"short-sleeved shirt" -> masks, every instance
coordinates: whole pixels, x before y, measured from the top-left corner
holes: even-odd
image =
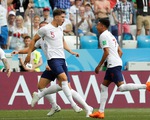
[[[71,4],[70,5],[70,0],[55,0],[55,7],[62,9],[66,9],[70,8]]]
[[[24,41],[22,37],[18,37],[20,38],[17,37],[14,37],[13,34],[16,33],[24,34],[28,34],[27,28],[25,27],[20,28],[22,29],[18,29],[18,28],[13,26],[9,31],[12,32],[12,36],[10,40],[10,49],[23,49],[24,47]]]
[[[122,66],[122,61],[118,53],[118,48],[119,46],[115,37],[107,30],[105,31],[101,34],[99,38],[100,42],[100,47],[101,45],[102,49],[107,48],[109,48],[109,54],[107,58],[106,57],[107,63],[108,61],[107,67],[110,68],[117,66]]]
[[[132,14],[133,13],[132,8],[132,6],[130,2],[123,3],[122,1],[121,1],[117,3],[113,9],[113,12],[117,11],[118,15],[118,19],[120,22],[122,18],[122,22],[125,23],[129,23],[130,21],[130,14]],[[122,12],[122,17],[121,15]]]
[[[61,58],[65,59],[64,49],[63,42],[63,28],[61,26],[55,27],[50,23],[48,24],[43,27],[39,29],[37,34],[42,38],[44,37],[44,48],[45,54],[47,58],[47,60],[49,60],[53,58]]]

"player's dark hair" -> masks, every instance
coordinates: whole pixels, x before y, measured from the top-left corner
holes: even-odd
[[[66,14],[65,11],[66,10],[60,9],[55,9],[53,12],[53,17],[58,16],[62,14]]]
[[[103,26],[104,24],[107,29],[110,25],[110,22],[108,18],[101,18],[100,20],[99,18],[99,22],[103,24]]]
[[[31,40],[31,37],[29,36],[25,36],[24,39],[25,40],[30,38]]]
[[[48,22],[44,21],[43,21],[39,23],[39,25],[44,24],[48,24]]]

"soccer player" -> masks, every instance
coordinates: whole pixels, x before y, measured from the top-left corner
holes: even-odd
[[[63,38],[63,30],[61,26],[63,24],[65,17],[65,11],[60,9],[56,9],[55,11],[54,9],[53,16],[54,18],[52,22],[39,29],[38,33],[35,35],[31,43],[29,48],[27,57],[26,58],[25,63],[27,63],[29,62],[31,53],[34,48],[35,43],[41,38],[44,38],[44,49],[43,49],[47,58],[49,67],[51,68],[51,71],[53,75],[53,79],[56,78],[58,79],[58,83],[61,87],[61,88],[68,99],[70,101],[71,105],[76,112],[80,112],[82,110],[73,100],[71,91],[68,85],[68,81],[69,77],[68,76],[68,72],[65,60],[64,49],[65,49],[72,54],[73,54],[77,55],[69,49],[66,43]],[[33,98],[31,104],[31,106],[34,106],[37,101],[42,97],[44,96],[42,93],[46,93],[48,94],[49,89],[44,89],[43,92],[40,93],[42,94],[39,94],[35,92],[33,94]],[[88,107],[88,116],[90,111],[91,113],[92,111],[94,109],[89,106]],[[51,90],[55,90],[56,87]]]
[[[93,113],[94,114],[90,114],[90,117],[94,118],[98,118],[102,119],[104,118],[104,114],[105,106],[108,96],[108,89],[109,85],[113,82],[118,86],[118,88],[121,92],[134,90],[143,89],[148,89],[146,90],[150,91],[150,82],[148,82],[145,84],[132,84],[134,83],[124,84],[124,83],[121,71],[122,65],[122,61],[121,59],[122,53],[121,49],[118,44],[117,41],[113,35],[108,31],[108,26],[109,28],[110,23],[108,19],[99,19],[98,23],[97,24],[97,28],[100,34],[99,41],[100,39],[100,44],[104,52],[102,57],[99,63],[95,69],[95,73],[98,74],[101,67],[105,60],[107,60],[107,68],[105,75],[104,80],[101,85],[101,92],[100,103],[100,107],[98,111]]]
[[[52,106],[51,111],[46,115],[50,116],[61,110],[60,106],[54,101],[51,95],[52,93],[55,93],[62,90],[60,86],[57,84],[49,86],[51,87],[46,88],[46,87],[50,82],[55,80],[55,76],[51,70],[47,65],[46,68],[46,69],[41,76],[40,80],[38,84],[38,88],[41,92],[45,89],[47,89],[44,93],[40,93],[44,98],[44,96],[48,99]],[[91,114],[93,110],[93,108],[87,104],[83,98],[82,98],[80,94],[73,89],[72,88],[70,83],[70,79],[68,77],[68,85],[71,90],[72,95],[74,99],[78,101],[84,108],[86,111],[86,117],[89,117],[89,114]],[[34,49],[33,50],[37,49],[37,48],[41,47],[43,51],[45,49],[44,46],[44,40],[42,38],[36,42],[35,45]],[[12,54],[27,54],[29,48],[27,48],[17,51],[13,51]],[[71,54],[76,55],[77,58],[80,55],[77,53],[73,52],[67,47],[69,50]],[[41,22],[40,25],[40,27],[44,26],[48,23],[46,22]],[[50,92],[51,94],[49,94]]]

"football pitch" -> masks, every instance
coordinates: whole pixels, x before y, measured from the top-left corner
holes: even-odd
[[[92,119],[94,120],[94,118],[86,118],[85,116],[85,112],[83,111],[79,113],[75,113],[72,109],[64,109],[66,110],[62,110],[54,115],[50,117],[47,117],[46,114],[50,111],[48,110],[0,110],[0,120],[88,120],[88,119],[92,120]],[[105,114],[105,120],[149,120],[150,116],[150,109],[145,108],[141,109],[140,109],[134,108],[136,109],[106,109]],[[95,108],[94,112],[96,110]]]

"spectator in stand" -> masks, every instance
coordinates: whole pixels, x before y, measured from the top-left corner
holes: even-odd
[[[70,0],[70,7],[74,5],[75,4],[75,0]]]
[[[15,26],[16,13],[14,11],[10,11],[8,15],[8,29],[10,29],[14,26]]]
[[[94,4],[94,10],[96,19],[105,18],[109,19],[108,16],[110,13],[111,12],[110,3],[108,0],[96,0]]]
[[[55,8],[53,9],[64,9],[66,13],[66,18],[70,19],[69,18],[69,11],[71,4],[70,5],[70,0],[55,0]]]
[[[40,20],[40,18],[37,14],[35,17],[34,15],[33,23],[34,21],[33,26],[33,36],[36,34],[39,28]]]
[[[79,9],[78,24],[78,32],[79,36],[88,35],[95,36],[97,35],[91,32],[92,26],[92,22],[90,16],[87,17],[85,14],[85,7],[83,6],[82,5]]]
[[[29,3],[28,6],[28,7],[25,12],[24,22],[24,26],[26,26],[29,34],[32,38],[33,37],[35,33],[36,33],[39,28],[40,18],[39,16],[35,14],[33,7],[33,4]],[[31,25],[32,27],[34,29],[31,29]],[[32,31],[34,32],[31,32]]]
[[[34,70],[33,65],[33,61],[34,57],[32,53],[31,55],[31,59],[29,64],[25,65],[24,62],[27,55],[28,54],[18,54],[19,63],[20,71],[23,72],[27,71],[25,72],[29,71],[27,72],[33,72]],[[30,47],[29,46],[29,45],[31,41],[31,40],[30,36],[26,36],[24,39],[24,48]]]
[[[35,12],[33,7],[34,7],[34,5],[33,2],[31,2],[31,0],[30,1],[28,5],[28,6],[24,14],[24,26],[26,26],[26,27],[29,33],[31,33],[31,24],[33,24],[33,19],[35,15]],[[31,36],[31,34],[29,34]],[[32,23],[31,23],[32,22]]]
[[[10,11],[15,11],[14,5],[12,4],[13,0],[8,0],[7,5],[8,14]]]
[[[67,18],[65,18],[65,20],[63,24],[62,23],[63,31],[63,32],[65,36],[70,35],[74,35],[73,31],[73,27],[71,21]]]
[[[82,1],[80,0],[75,0],[75,4],[74,5],[70,7],[70,13],[69,11],[70,15],[70,19],[73,25],[75,23],[76,17],[76,13],[79,9],[80,5],[81,7]]]
[[[133,13],[132,11],[133,16],[132,23],[133,25],[136,24],[136,11],[137,13],[136,5],[135,4],[136,0],[127,0],[131,3],[132,7],[132,9]]]
[[[92,23],[95,19],[95,16],[93,12],[91,4],[88,2],[86,2],[85,5],[85,14],[88,18],[89,15],[92,21]]]
[[[36,50],[34,50],[33,53],[34,57],[33,62],[33,68],[35,72],[40,72],[40,67],[43,63],[42,56],[40,52]]]
[[[126,33],[130,33],[130,26],[132,23],[132,7],[131,3],[126,0],[122,0],[118,2],[113,9],[113,10],[112,14],[115,21],[118,25],[118,35],[120,35],[123,33],[121,32]],[[113,12],[117,11],[117,17],[116,14]],[[122,29],[121,27],[122,25]]]
[[[8,44],[8,48],[11,49],[17,49],[15,50],[20,49],[24,48],[24,44],[23,40],[26,35],[27,37],[28,32],[26,27],[24,27],[24,23],[23,18],[20,14],[19,16],[16,16],[15,24],[16,25],[9,30],[9,34],[11,37],[11,39],[9,39]]]
[[[5,0],[0,0],[0,46],[2,49],[6,49],[7,47],[8,32],[7,21],[7,0],[3,1]]]
[[[94,6],[95,0],[90,0],[91,8],[94,13]]]
[[[150,33],[149,34],[150,26],[150,0],[136,0],[137,12],[137,33],[135,34],[140,35],[141,34],[141,30],[144,25],[145,31],[145,35],[149,35]]]
[[[26,65],[24,63],[25,57],[26,59],[27,54],[18,54],[19,61],[20,63],[19,68],[20,66],[20,71],[23,72],[40,72],[40,68],[39,68],[42,64],[43,63],[41,53],[36,50],[32,52],[31,57],[30,63]],[[30,36],[26,36],[24,39],[24,44],[25,44],[24,48],[28,48],[31,41],[31,40]]]
[[[30,0],[13,0],[12,4],[14,4],[14,8],[16,9],[16,14],[17,16],[20,15],[23,17],[24,17],[24,12],[26,11],[29,1]]]
[[[45,7],[44,9],[43,7],[43,15],[40,19],[41,22],[44,21],[48,23],[52,22],[53,18],[51,17],[50,16],[50,8],[49,7]]]

